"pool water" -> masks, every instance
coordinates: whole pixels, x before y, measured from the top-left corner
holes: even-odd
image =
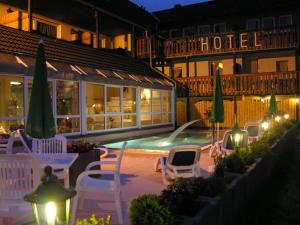
[[[211,132],[207,131],[200,131],[188,130],[181,132],[173,141],[169,143],[166,138],[172,133],[159,135],[143,138],[135,139],[127,141],[127,149],[129,150],[160,151],[167,151],[174,146],[183,145],[197,145],[204,146],[211,143],[212,139]],[[121,148],[123,142],[115,142],[117,143],[106,144],[105,147],[114,149],[117,148]]]

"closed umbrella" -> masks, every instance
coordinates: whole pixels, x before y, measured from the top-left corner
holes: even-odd
[[[269,111],[269,115],[273,116],[277,114],[277,109],[276,98],[274,90],[273,92],[272,90],[270,100]]]
[[[35,68],[33,82],[32,91],[30,101],[29,109],[26,126],[25,130],[28,135],[34,138],[41,139],[45,139],[53,137],[55,134],[55,126],[50,96],[48,87],[48,83],[46,61],[45,55],[44,44],[41,39],[37,50]]]
[[[223,123],[224,121],[224,109],[222,91],[220,76],[220,73],[219,68],[222,68],[222,64],[219,64],[218,68],[216,72],[216,76],[214,89],[213,96],[213,101],[211,115],[211,120],[212,122],[217,124],[217,141],[219,141],[219,123]]]

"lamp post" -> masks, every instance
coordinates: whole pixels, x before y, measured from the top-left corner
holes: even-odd
[[[45,169],[45,175],[42,179],[42,182],[34,192],[29,194],[25,195],[24,200],[31,203],[35,221],[36,225],[69,225],[70,205],[71,198],[76,195],[76,191],[71,189],[66,189],[58,180],[56,176],[52,174],[52,169],[49,165]]]
[[[281,120],[281,116],[279,115],[278,115],[276,117],[275,115],[275,120],[278,124]]]
[[[233,145],[234,149],[238,150],[243,144],[244,143],[245,131],[243,131],[239,128],[237,120],[237,107],[236,96],[234,96],[234,125],[230,133],[230,138]]]

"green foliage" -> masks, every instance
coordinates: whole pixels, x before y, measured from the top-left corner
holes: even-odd
[[[217,155],[214,159],[215,167],[214,176],[222,178],[226,177],[225,176],[225,158],[223,156]]]
[[[241,158],[239,157],[238,153],[234,152],[225,158],[225,168],[227,172],[236,173],[243,173],[245,170],[245,165]]]
[[[110,215],[109,217],[108,215],[106,219],[102,218],[97,219],[95,215],[96,214],[92,214],[90,218],[88,219],[84,218],[86,219],[78,220],[76,221],[76,225],[110,225],[111,219]]]
[[[245,165],[249,165],[253,164],[256,158],[254,154],[253,153],[252,149],[250,147],[246,146],[247,147],[240,148],[236,153],[238,156],[242,161]]]
[[[267,143],[262,140],[261,141],[257,141],[252,143],[249,147],[250,150],[253,158],[256,159],[263,157],[265,155],[270,152],[270,148],[268,144],[269,143]]]
[[[162,199],[170,209],[171,212],[177,214],[193,214],[197,209],[197,199],[200,193],[203,178],[181,178],[174,180],[162,193]]]
[[[172,224],[172,215],[169,210],[167,206],[164,203],[159,196],[153,195],[144,195],[135,199],[131,202],[130,211],[130,216],[131,224],[134,225],[168,225]]]
[[[214,197],[224,192],[226,188],[225,178],[215,177],[214,176],[204,180],[202,186],[200,190],[200,195],[211,197]]]

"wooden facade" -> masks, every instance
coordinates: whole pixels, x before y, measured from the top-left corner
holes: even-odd
[[[242,98],[238,98],[237,104],[238,110],[238,122],[239,126],[243,127],[246,122],[253,121],[258,121],[262,119],[268,111],[270,98],[265,98],[267,99],[256,97],[248,97]],[[212,103],[211,99],[204,100],[203,98],[199,97],[190,98],[190,120],[200,119],[200,122],[196,124],[196,126],[209,128],[211,125],[208,118],[208,114],[211,108]],[[283,114],[289,112],[290,118],[295,119],[296,117],[296,112],[297,104],[295,100],[295,96],[277,96],[277,103],[278,111]],[[231,128],[234,121],[233,114],[234,116],[234,103],[232,99],[224,99],[225,116],[225,122],[219,125],[223,128]],[[177,124],[181,125],[187,122],[187,103],[186,98],[177,98]]]
[[[271,72],[267,73],[247,74],[223,75],[221,76],[221,80],[223,95],[228,96],[239,95],[257,95],[262,96],[269,95],[273,89],[277,94],[286,95],[295,94],[298,92],[299,82],[299,72],[295,71],[288,71],[286,72]],[[193,97],[208,96],[212,96],[213,92],[215,77],[213,76],[196,76],[194,77],[186,77],[177,79],[182,85],[186,85],[189,90],[189,96]]]
[[[254,51],[259,51],[294,48],[299,46],[299,26],[289,26],[289,27],[251,31],[247,31],[231,32],[216,34],[199,35],[162,40],[157,38],[141,38],[137,40],[137,56],[141,58],[148,58],[150,55],[150,45],[152,52],[152,57],[163,57],[167,58],[186,57],[208,55],[219,54],[238,53]],[[151,45],[149,44],[151,39]]]

